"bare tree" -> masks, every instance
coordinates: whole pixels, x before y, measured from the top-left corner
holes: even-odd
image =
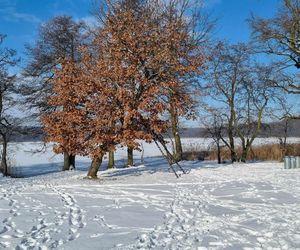
[[[298,0],[283,0],[281,5],[274,17],[267,19],[253,16],[250,20],[250,24],[252,28],[253,32],[253,38],[260,44],[262,51],[268,53],[281,56],[283,58],[291,62],[298,68],[300,68],[300,63],[299,59],[300,55],[300,1]]]
[[[274,17],[267,19],[254,16],[249,20],[253,32],[252,33],[253,40],[255,41],[259,51],[272,55],[278,56],[279,62],[278,68],[294,66],[298,69],[300,68],[300,0],[282,0],[282,3]],[[289,93],[300,94],[299,75],[293,74],[288,82],[287,80],[282,87]]]
[[[1,48],[2,43],[6,36],[1,34],[0,35],[0,134],[2,142],[1,168],[2,172],[5,176],[9,174],[8,171],[7,154],[8,156],[8,145],[11,136],[17,129],[18,124],[17,123],[18,118],[15,117],[11,114],[13,113],[11,109],[15,106],[15,94],[17,89],[16,86],[16,76],[9,73],[9,67],[15,66],[17,62],[15,58],[16,53],[15,50],[10,49],[6,48]]]
[[[291,121],[295,118],[293,114],[293,107],[288,102],[284,95],[283,97],[278,99],[278,103],[277,108],[278,106],[277,112],[273,112],[269,115],[279,124],[276,126],[277,130],[277,136],[282,155],[282,157],[285,156],[287,149],[287,139],[290,128]]]
[[[209,70],[206,72],[205,79],[208,83],[205,87],[208,95],[213,101],[220,103],[226,107],[226,113],[223,114],[226,116],[227,131],[228,141],[224,140],[225,145],[228,147],[231,153],[231,161],[234,162],[238,160],[235,144],[235,130],[237,118],[236,108],[238,95],[242,84],[248,73],[248,67],[247,63],[249,55],[249,49],[244,45],[229,46],[223,43],[219,43],[213,50],[210,63],[208,66]]]
[[[201,121],[209,135],[213,140],[217,150],[217,156],[218,164],[222,163],[221,153],[221,149],[223,144],[222,142],[224,139],[224,135],[223,137],[224,131],[224,118],[220,112],[220,110],[207,108],[209,109],[205,109],[205,113],[204,117]]]
[[[48,98],[53,95],[53,88],[52,81],[56,69],[60,67],[59,59],[64,58],[70,58],[75,61],[79,60],[79,48],[87,41],[86,26],[83,22],[76,22],[69,16],[57,16],[40,26],[38,37],[34,46],[26,45],[27,54],[29,58],[23,74],[25,77],[26,81],[22,88],[22,92],[26,97],[26,102],[31,110],[34,111],[33,116],[39,118],[43,115],[54,109],[47,101]],[[69,155],[67,151],[64,154],[64,170],[68,170],[72,164],[75,168],[75,155]]]
[[[231,153],[231,161],[234,162],[238,160],[245,161],[252,144],[260,131],[264,113],[272,98],[274,98],[275,86],[281,78],[276,73],[277,71],[271,66],[260,65],[255,62],[251,47],[244,44],[233,45],[229,45],[225,43],[219,43],[213,50],[207,72],[205,78],[207,82],[206,89],[208,99],[212,104],[214,109],[219,109],[222,116],[226,117],[226,127],[227,139],[221,137],[222,140],[229,149]],[[241,140],[242,154],[238,155],[235,143],[236,136]]]
[[[277,99],[277,95],[280,95],[274,87],[274,83],[278,83],[279,79],[275,69],[271,66],[266,66],[255,64],[249,66],[250,68],[248,78],[244,82],[240,91],[241,91],[238,101],[239,105],[237,111],[238,115],[238,119],[237,126],[235,126],[235,129],[239,138],[241,142],[242,152],[240,159],[242,162],[246,162],[247,157],[253,143],[259,134],[262,124],[264,116],[266,112],[267,107],[273,100],[274,106]]]

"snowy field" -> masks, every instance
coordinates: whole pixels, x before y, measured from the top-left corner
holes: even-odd
[[[22,171],[24,175],[37,173],[44,173],[58,171],[61,167],[63,159],[62,155],[55,155],[52,150],[52,146],[48,144],[45,148],[43,143],[35,142],[25,142],[23,143],[12,143],[10,146],[9,160],[12,166],[17,167],[22,167],[23,170],[18,169],[13,171]],[[211,138],[182,138],[183,149],[187,151],[192,150],[210,150],[216,146]],[[149,144],[144,142],[141,142],[145,157],[153,157],[160,156],[161,153],[154,143]],[[278,138],[272,137],[268,138],[257,138],[252,145],[257,146],[265,144],[278,144]],[[127,148],[118,148],[115,154],[116,159],[121,161],[124,166],[126,163]],[[286,139],[288,143],[300,143],[300,138],[292,137]],[[134,151],[134,157],[139,160],[141,159],[142,151]],[[75,158],[81,162],[89,163],[91,159],[84,157]],[[167,145],[171,152],[172,150],[172,143],[169,142]],[[237,139],[235,144],[239,145],[239,140]],[[42,153],[36,153],[40,151]],[[59,169],[57,167],[59,163]]]
[[[0,178],[0,248],[9,249],[143,249],[300,249],[300,169],[284,170],[282,163],[262,163],[218,165],[212,162],[182,162],[182,166],[189,172],[178,179],[169,171],[166,163],[161,157],[146,157],[144,165],[130,168],[101,171],[99,180],[92,181],[84,179],[89,163],[88,159],[79,158],[77,171],[49,173],[58,170],[61,157],[53,157],[48,149],[46,153],[32,154],[30,149],[39,149],[36,144],[25,143],[14,147],[15,153],[11,160],[21,169],[25,170],[30,175],[49,172],[47,174],[24,178]],[[122,167],[124,160],[124,149],[117,152],[117,165]],[[154,156],[156,149],[150,145],[145,146],[145,156]],[[139,156],[136,160],[138,166]]]

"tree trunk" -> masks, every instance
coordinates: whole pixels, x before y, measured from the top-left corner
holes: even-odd
[[[72,168],[75,169],[75,155],[70,155],[70,166],[74,167]]]
[[[108,169],[111,169],[115,167],[114,156],[114,151],[109,151],[109,158],[108,165]]]
[[[3,142],[2,145],[3,146],[2,153],[1,168],[3,172],[4,177],[5,176],[8,176],[8,172],[7,157],[7,140],[5,135],[2,135]]]
[[[141,164],[144,165],[144,150],[143,143],[141,143],[141,149],[142,147],[141,156]]]
[[[127,167],[134,166],[133,153],[133,148],[129,147],[127,149],[128,160],[127,158]]]
[[[282,160],[281,161],[285,160],[284,159],[284,156],[286,156],[287,150],[287,136],[289,121],[286,117],[285,119],[284,133],[284,137],[285,138],[281,139],[281,144],[280,142],[281,146],[282,156],[281,155]]]
[[[232,163],[236,162],[237,160],[237,156],[235,150],[235,144],[233,135],[232,131],[229,131],[229,141],[230,147],[231,159]],[[230,130],[233,128],[228,129]]]
[[[171,105],[171,109],[170,111],[172,128],[172,132],[175,143],[175,153],[174,157],[177,162],[181,161],[182,159],[182,145],[180,136],[179,132],[178,121],[178,117],[175,106],[173,105]]]
[[[243,147],[242,152],[241,158],[241,162],[246,163],[247,157],[248,156],[249,148],[247,147]]]
[[[71,169],[71,165],[73,169],[74,167],[75,169],[75,155],[70,155],[66,152],[64,152],[64,162],[63,171],[67,171]]]
[[[66,171],[70,169],[70,164],[71,166],[70,159],[70,155],[66,152],[64,152],[64,160],[63,171]]]
[[[169,164],[169,165],[173,165],[176,161],[174,158],[174,155],[171,154],[168,149],[162,136],[156,136],[158,137],[154,139],[157,140],[163,147],[165,151],[166,155],[165,156],[162,150],[162,153],[166,158]]]
[[[217,152],[218,164],[221,164],[221,150],[220,143],[218,140],[217,145]]]
[[[103,155],[101,157],[97,158],[95,158],[93,159],[87,175],[88,178],[95,179],[97,178],[97,174],[100,167],[102,163]]]
[[[234,135],[235,127],[236,114],[235,111],[234,99],[233,99],[229,101],[230,109],[230,117],[228,127],[228,132],[229,142],[231,154],[231,159],[232,163],[236,162],[237,160],[237,155],[235,149]]]

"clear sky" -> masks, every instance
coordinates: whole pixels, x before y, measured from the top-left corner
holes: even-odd
[[[7,35],[5,45],[18,51],[19,56],[23,57],[24,47],[24,43],[34,43],[39,25],[57,15],[63,14],[72,16],[76,19],[84,19],[90,22],[91,14],[91,10],[93,5],[91,0],[0,0],[0,33]]]
[[[83,19],[88,21],[92,21],[91,12],[94,0],[0,0],[0,33],[7,34],[6,45],[17,50],[21,57],[24,50],[24,43],[33,43],[35,39],[39,25],[56,15],[64,14],[73,16],[76,19]],[[218,19],[217,27],[214,34],[215,38],[225,38],[234,42],[247,40],[249,36],[249,30],[248,25],[245,21],[252,13],[266,17],[273,15],[279,4],[280,0],[204,0],[206,8],[212,15]]]
[[[206,0],[207,9],[212,12],[213,16],[218,18],[216,33],[215,35],[218,37],[227,39],[232,42],[247,41],[249,38],[250,32],[248,22],[247,24],[246,19],[250,17],[252,13],[259,16],[264,17],[272,17],[280,5],[281,1],[277,0]]]

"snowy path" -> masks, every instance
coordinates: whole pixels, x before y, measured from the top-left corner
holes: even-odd
[[[300,170],[283,170],[280,163],[265,163],[230,165],[218,168],[212,163],[184,163],[185,166],[192,169],[190,173],[177,180],[171,173],[166,171],[166,165],[161,161],[156,161],[156,166],[103,172],[99,181],[89,181],[82,178],[84,174],[80,171],[50,174],[33,178],[19,179],[0,178],[0,249],[150,249],[296,249],[300,249]]]

